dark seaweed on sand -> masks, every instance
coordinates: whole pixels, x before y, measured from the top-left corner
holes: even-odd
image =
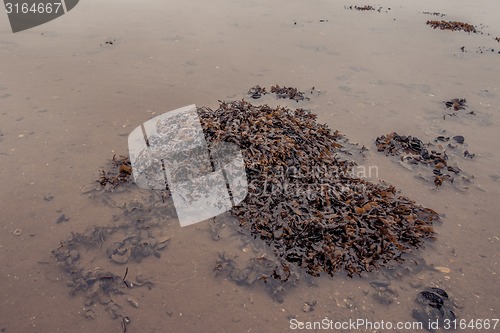
[[[352,6],[344,6],[345,9],[355,10],[362,11],[375,11],[375,10],[379,12],[382,10],[382,7],[376,8],[370,5],[365,5],[361,6],[353,5],[355,6],[350,5]]]
[[[456,21],[448,21],[440,20],[442,21],[434,20],[429,20],[425,23],[435,29],[439,28],[441,30],[462,31],[468,32],[477,33],[476,27],[473,25],[468,23]]]
[[[208,142],[232,142],[240,146],[245,160],[249,188],[249,192],[243,203],[233,209],[232,213],[239,218],[240,224],[272,246],[278,256],[290,263],[306,268],[308,273],[315,275],[325,272],[331,275],[343,269],[351,276],[383,266],[389,266],[402,259],[402,255],[422,245],[424,239],[434,237],[432,223],[440,220],[438,214],[433,210],[417,205],[414,201],[399,195],[393,186],[372,183],[354,176],[351,171],[355,163],[339,159],[337,155],[342,149],[343,136],[316,121],[316,116],[308,111],[301,109],[292,110],[284,107],[255,106],[245,101],[222,102],[217,110],[199,107],[198,111]]]
[[[128,156],[118,156],[114,155],[112,159],[112,167],[108,170],[100,170],[100,177],[97,181],[101,189],[108,191],[114,191],[117,186],[125,184],[129,184],[132,172],[131,164]]]
[[[414,136],[399,135],[395,132],[390,133],[377,137],[375,141],[378,151],[383,152],[387,155],[400,157],[401,162],[411,165],[421,165],[432,168],[433,177],[433,181],[436,187],[443,185],[443,182],[448,181],[454,183],[455,179],[462,177],[462,170],[449,164],[448,157],[445,149],[438,145],[436,146],[430,143],[424,144],[422,140]],[[451,137],[438,136],[435,141],[438,142],[448,142]],[[459,144],[463,144],[464,140],[463,136],[456,136],[452,139]],[[474,158],[473,154],[466,151],[467,153],[464,152],[464,157]],[[450,150],[455,147],[450,143],[448,147]]]

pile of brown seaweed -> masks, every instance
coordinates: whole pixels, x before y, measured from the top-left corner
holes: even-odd
[[[474,25],[467,23],[456,21],[448,21],[440,20],[442,21],[433,20],[429,20],[425,23],[435,29],[437,29],[438,28],[442,30],[461,31],[476,33],[478,32],[475,27]]]
[[[352,175],[353,162],[339,159],[337,153],[342,150],[343,137],[337,131],[333,132],[325,125],[317,123],[315,115],[303,109],[292,110],[284,107],[255,106],[244,101],[222,102],[218,109],[199,108],[198,112],[208,141],[212,143],[219,142],[231,142],[240,146],[245,160],[248,182],[248,194],[244,202],[231,211],[238,217],[242,226],[272,245],[278,257],[284,259],[283,265],[296,264],[307,269],[308,274],[317,275],[324,271],[331,275],[344,268],[350,276],[382,266],[388,266],[402,259],[402,255],[421,245],[424,239],[434,237],[432,223],[440,220],[436,211],[417,205],[410,199],[397,195],[395,187],[371,183]]]

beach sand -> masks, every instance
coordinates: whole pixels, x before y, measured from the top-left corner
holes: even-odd
[[[277,84],[321,91],[304,102],[277,100],[270,96],[252,102],[307,108],[318,114],[318,120],[369,149],[364,164],[378,169],[370,181],[386,181],[420,204],[444,214],[442,224],[436,226],[437,238],[416,253],[430,266],[449,268],[423,270],[394,280],[382,296],[390,300],[385,303],[369,282],[381,277],[375,272],[350,279],[343,273],[313,279],[314,287],[303,281],[286,293],[283,303],[274,302],[262,286],[244,287],[213,274],[219,251],[240,252],[231,239],[215,243],[210,236],[209,222],[181,228],[176,221],[165,217],[164,233],[171,237],[171,242],[160,258],[147,258],[130,270],[130,276],[141,274],[152,277],[155,287],[131,289],[130,293],[140,306],[136,309],[122,298],[120,302],[131,320],[126,332],[290,332],[292,317],[302,322],[328,320],[340,322],[361,319],[377,322],[411,322],[417,292],[432,285],[448,291],[457,304],[456,313],[460,320],[499,318],[499,230],[500,132],[500,43],[493,39],[500,36],[500,2],[492,0],[464,1],[383,1],[372,5],[381,11],[354,11],[344,7],[369,3],[331,1],[164,1],[104,1],[86,0],[58,20],[13,35],[6,19],[0,21],[0,254],[0,329],[4,332],[123,332],[122,326],[99,304],[84,307],[85,295],[70,296],[67,276],[51,256],[51,251],[74,232],[81,232],[91,225],[111,225],[117,211],[80,193],[114,154],[127,154],[127,136],[133,129],[154,116],[187,105],[218,107],[218,100],[250,99],[246,91],[256,84],[267,87]],[[448,184],[437,189],[375,149],[374,138],[394,131],[430,142],[444,130],[446,136],[462,135],[476,158],[455,160],[462,170],[475,177],[468,189],[461,191]],[[425,21],[438,19],[467,22],[478,26],[482,34],[434,30]],[[463,97],[477,117],[446,117],[443,101]],[[126,267],[112,264],[109,269],[121,277]],[[102,258],[89,258],[88,266],[103,264]],[[134,198],[108,196],[119,203]],[[444,18],[423,13],[424,11],[444,13]],[[89,308],[94,314],[94,320],[83,317]],[[305,302],[316,302],[313,310],[304,308]],[[63,213],[69,221],[55,223]],[[356,331],[346,328],[338,332]]]

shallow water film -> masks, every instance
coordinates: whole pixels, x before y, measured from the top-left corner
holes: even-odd
[[[86,0],[54,20],[14,34],[5,13],[0,26],[0,332],[332,332],[494,332],[500,330],[499,259],[500,141],[500,2],[491,0],[346,2],[334,1],[146,1]],[[169,111],[193,104],[208,147],[208,171],[183,151],[170,159],[142,156],[140,161],[161,163],[156,175],[166,183],[163,189],[143,188],[134,180],[140,167],[129,157],[129,133],[142,127],[147,151],[157,143],[144,123]],[[220,197],[233,205],[205,221],[181,227],[178,215],[179,199],[189,203],[192,209],[205,210],[210,186],[201,179],[210,170],[227,182],[246,179],[236,187],[225,183]],[[194,130],[165,122],[162,142],[189,143]],[[223,147],[232,147],[231,156],[242,156],[245,171],[232,167]]]

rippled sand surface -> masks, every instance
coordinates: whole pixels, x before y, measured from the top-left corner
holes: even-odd
[[[212,272],[221,251],[245,259],[250,248],[228,234],[215,242],[209,221],[182,228],[171,214],[160,220],[156,232],[171,239],[160,258],[150,257],[128,266],[110,263],[98,248],[82,248],[79,253],[87,268],[108,270],[121,277],[129,266],[128,277],[147,276],[155,285],[151,288],[131,288],[126,296],[117,296],[116,302],[130,319],[126,332],[290,332],[291,318],[304,323],[327,319],[340,322],[361,319],[377,322],[411,322],[417,293],[427,287],[441,287],[454,299],[459,320],[499,318],[499,244],[500,118],[500,43],[493,39],[500,36],[500,2],[491,0],[469,1],[384,1],[372,5],[381,11],[352,11],[345,6],[369,4],[337,1],[153,1],[85,1],[80,2],[70,13],[44,25],[12,35],[7,19],[0,20],[0,273],[0,329],[4,332],[123,332],[120,321],[113,318],[105,304],[86,304],[86,293],[70,294],[68,274],[58,266],[51,253],[61,242],[93,225],[109,226],[121,219],[124,205],[144,201],[148,194],[141,190],[91,197],[83,193],[114,154],[127,154],[127,136],[135,127],[158,114],[186,105],[217,107],[219,100],[249,99],[245,92],[256,84],[267,87],[277,84],[320,91],[304,102],[284,101],[267,96],[255,102],[307,108],[320,115],[317,119],[369,149],[362,164],[377,167],[378,173],[370,175],[372,181],[383,180],[398,187],[404,195],[443,214],[443,223],[436,226],[437,239],[415,254],[425,262],[425,269],[409,266],[380,290],[371,286],[385,277],[376,272],[349,279],[344,273],[312,279],[313,285],[304,279],[287,292],[282,303],[274,301],[262,285],[254,287],[241,286]],[[458,167],[474,177],[468,189],[460,190],[448,184],[438,189],[375,149],[375,137],[394,131],[432,142],[438,135],[462,135],[475,159],[457,158]],[[434,30],[425,21],[442,19],[475,24],[482,34]],[[443,101],[464,97],[476,116],[448,117]],[[444,18],[422,12],[443,12]]]

